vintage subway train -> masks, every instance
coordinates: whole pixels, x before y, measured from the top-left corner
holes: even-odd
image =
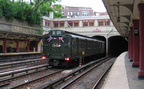
[[[48,60],[48,64],[52,66],[72,66],[79,63],[79,59],[83,57],[83,58],[87,57],[91,57],[96,55],[100,55],[105,53],[105,42],[103,41],[97,40],[97,39],[85,36],[70,32],[62,30],[50,30],[49,33],[44,35],[43,38],[43,58],[47,58]]]

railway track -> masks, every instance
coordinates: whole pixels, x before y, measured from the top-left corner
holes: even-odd
[[[30,73],[24,74],[19,76],[13,77],[6,79],[1,80],[0,83],[0,89],[27,89],[27,87],[33,86],[32,84],[36,84],[36,85],[34,85],[35,87],[37,85],[37,82],[41,83],[39,82],[42,81],[43,83],[44,79],[49,79],[51,78],[49,77],[56,76],[56,74],[60,73],[62,70],[60,69],[53,69],[49,68],[47,69],[41,70]],[[48,76],[49,78],[47,78]]]
[[[30,89],[36,87],[38,85],[43,84],[43,83],[48,81],[51,82],[58,78],[59,78],[60,75],[61,77],[61,72],[64,70],[61,70],[57,71],[53,73],[47,74],[43,76],[37,78],[30,81],[28,81],[13,87],[10,88],[13,89],[24,89],[29,88]],[[57,75],[57,78],[56,77]],[[53,80],[53,78],[54,78],[54,79]]]
[[[113,58],[101,58],[101,59],[94,61],[91,62],[83,66],[68,70],[58,69],[54,69],[48,68],[47,69],[48,65],[43,65],[43,68],[41,65],[42,70],[35,71],[27,73],[25,72],[27,71],[33,70],[37,70],[37,68],[35,68],[39,66],[32,67],[31,67],[27,70],[23,69],[18,72],[24,72],[27,74],[24,74],[17,76],[6,79],[1,80],[0,83],[0,88],[3,89],[80,89],[78,88],[83,89],[95,89],[99,83],[102,78],[105,74],[112,65],[115,59]],[[16,72],[15,70],[16,74],[18,71]],[[65,72],[68,71],[70,72]],[[103,76],[101,76],[102,74]]]
[[[26,59],[28,60],[18,61],[11,62],[1,63],[0,66],[1,71],[3,69],[10,68],[18,66],[26,65],[31,64],[32,64],[36,63],[34,64],[39,63],[43,61],[45,62],[47,60],[35,59],[29,59],[31,60]]]
[[[10,62],[2,64],[0,64],[1,67],[0,68],[1,72],[0,70],[0,79],[12,77],[23,74],[26,74],[30,72],[34,72],[43,68],[47,68],[48,67],[47,60],[35,59],[31,60],[21,61],[14,62]]]
[[[95,61],[85,65],[85,66],[80,67],[82,68],[78,68],[74,71],[65,76],[65,75],[61,77],[57,80],[50,83],[45,83],[42,85],[34,89],[95,89],[99,83],[102,78],[101,74],[102,75],[104,76],[108,70],[112,65],[113,64],[115,59],[106,58],[108,59],[103,58],[102,59]],[[95,76],[95,77],[91,77],[89,81],[88,80],[88,75],[90,78],[91,74],[89,73],[93,73],[93,76]],[[100,66],[101,66],[102,64],[104,69],[102,70]],[[97,80],[92,83],[93,80],[91,79]],[[97,71],[100,74],[98,75],[97,76]],[[107,64],[107,66],[105,65],[103,64]],[[87,81],[89,82],[86,83],[86,81]],[[83,80],[84,82],[82,82]]]
[[[61,87],[57,87],[54,89],[73,89],[71,88],[76,89],[96,89],[98,86],[101,80],[105,75],[107,72],[111,67],[114,61],[112,58],[112,60],[106,61],[107,62],[103,61],[89,68],[79,75],[74,77],[71,81],[70,79],[69,82],[65,83],[66,84],[59,86]]]

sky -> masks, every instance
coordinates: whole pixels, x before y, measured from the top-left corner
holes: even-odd
[[[69,6],[83,7],[91,7],[94,11],[99,12],[106,12],[105,6],[104,5],[102,1],[103,0],[63,0],[59,3],[58,4]],[[30,1],[28,0],[23,0],[26,1]]]
[[[104,5],[102,1],[103,0],[62,0],[61,3],[58,4],[69,6],[73,6],[82,7],[91,7],[94,11],[99,12],[106,12],[105,6]]]

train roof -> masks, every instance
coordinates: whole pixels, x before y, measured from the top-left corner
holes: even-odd
[[[94,40],[92,41],[96,40],[102,42],[104,41],[102,41],[92,37],[90,37],[83,35],[71,32],[63,30],[58,30],[60,29],[54,31],[62,31],[70,35],[71,37],[76,38],[85,39],[90,40]],[[53,31],[55,30],[51,30],[49,32]]]

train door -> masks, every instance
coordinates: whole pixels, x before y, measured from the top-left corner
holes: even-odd
[[[65,36],[61,42],[62,42],[62,52],[66,57],[70,57],[71,55],[71,40],[72,40],[69,36]]]
[[[79,54],[79,40],[80,39],[76,38],[76,41],[77,45],[76,43],[77,49],[77,57]]]
[[[71,53],[72,57],[78,56],[77,55],[77,42],[75,38],[72,38],[71,41],[71,51],[72,55]]]

